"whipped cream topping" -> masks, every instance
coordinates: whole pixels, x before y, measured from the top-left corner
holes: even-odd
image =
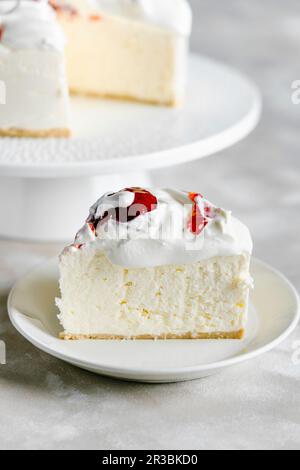
[[[168,29],[184,36],[189,36],[192,28],[192,12],[189,4],[187,0],[53,0],[52,2],[57,10],[68,12],[68,9],[73,8],[79,12],[89,14],[97,11],[110,15],[114,15],[140,21],[144,21],[157,26]]]
[[[116,193],[107,193],[92,206],[89,217],[83,227],[77,235],[74,244],[66,250],[74,251],[88,249],[104,252],[112,263],[127,268],[143,268],[167,265],[180,265],[208,259],[218,256],[228,256],[252,253],[252,240],[248,229],[229,212],[216,207],[199,194],[183,192],[168,189],[164,190],[143,190],[139,188],[129,188]]]
[[[191,33],[192,23],[192,14],[190,6],[186,0],[92,0],[99,8],[110,13],[135,18],[141,18],[152,23],[175,31],[183,35],[188,35]]]
[[[12,50],[29,49],[42,49],[59,51],[63,51],[65,46],[65,37],[60,27],[57,22],[55,13],[49,5],[47,0],[22,0],[18,2],[17,0],[5,0],[0,2],[0,28],[1,32],[0,39],[0,44],[5,47]]]

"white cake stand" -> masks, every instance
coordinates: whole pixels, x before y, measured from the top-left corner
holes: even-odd
[[[261,99],[257,89],[249,80],[230,68],[209,59],[192,55],[190,61],[190,69],[187,101],[182,109],[172,109],[122,102],[80,98],[72,99],[74,136],[70,139],[0,139],[0,236],[19,239],[44,240],[70,240],[87,215],[87,209],[103,192],[122,188],[129,185],[150,186],[147,170],[177,165],[211,155],[236,143],[248,135],[258,123],[261,110]]]

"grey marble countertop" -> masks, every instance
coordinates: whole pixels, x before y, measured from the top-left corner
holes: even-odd
[[[6,297],[14,281],[31,267],[48,257],[57,255],[61,248],[57,245],[39,245],[0,241],[0,338],[7,343],[7,364],[0,367],[0,449],[7,449],[167,449],[268,449],[300,449],[300,366],[292,363],[293,343],[300,338],[300,327],[282,346],[252,362],[238,366],[215,377],[187,383],[157,386],[124,383],[96,376],[68,365],[37,350],[17,333],[8,320],[6,309]],[[178,186],[201,191],[224,207],[229,207],[250,226],[255,242],[255,254],[285,273],[299,290],[300,286],[300,157],[300,107],[291,103],[291,83],[300,77],[299,62],[300,30],[300,6],[298,0],[225,0],[192,0],[196,18],[192,42],[193,49],[233,65],[252,77],[263,91],[264,109],[261,125],[249,138],[229,150],[196,163],[152,173],[156,186]]]

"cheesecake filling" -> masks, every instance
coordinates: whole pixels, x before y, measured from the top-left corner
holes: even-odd
[[[82,337],[103,339],[112,338],[197,338],[242,337],[247,323],[249,289],[252,283],[249,273],[250,255],[219,257],[186,265],[174,265],[140,269],[126,269],[112,264],[105,255],[94,248],[90,247],[83,251],[62,256],[60,265],[62,298],[56,301],[60,311],[59,317],[64,329],[63,338],[78,339]]]

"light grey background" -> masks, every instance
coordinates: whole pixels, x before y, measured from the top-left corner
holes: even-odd
[[[14,280],[31,266],[49,256],[56,255],[61,247],[27,245],[1,241],[0,246],[0,337],[7,342],[8,364],[0,367],[0,448],[117,449],[236,449],[300,449],[300,367],[292,364],[293,342],[300,339],[300,329],[278,349],[252,362],[205,380],[174,385],[152,386],[123,383],[98,377],[67,365],[37,350],[17,334],[8,322],[5,305],[6,295]],[[211,56],[237,67],[251,76],[262,89],[264,100],[264,110],[262,122],[254,134],[236,147],[203,161],[154,174],[155,185],[180,187],[201,192],[220,205],[230,208],[250,226],[255,242],[255,254],[284,272],[299,289],[300,285],[299,261],[300,201],[300,107],[291,103],[291,83],[300,77],[300,5],[298,0],[193,0],[195,23],[192,44],[194,50]]]

